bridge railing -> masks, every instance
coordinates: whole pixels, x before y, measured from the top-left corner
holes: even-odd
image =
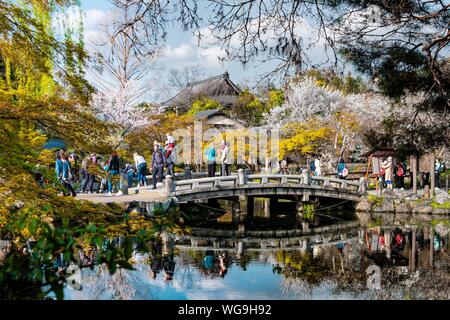
[[[185,180],[173,181],[172,191],[179,191],[196,189],[203,188],[201,189],[208,188],[213,188],[221,186],[229,186],[238,187],[238,175],[232,176],[223,176],[206,178],[202,178]]]
[[[201,189],[218,188],[221,186],[228,186],[235,187],[247,185],[265,185],[269,184],[280,185],[309,185],[318,186],[323,188],[327,188],[347,190],[362,193],[366,192],[367,188],[367,182],[363,178],[359,181],[349,181],[341,179],[314,176],[310,176],[308,171],[304,170],[301,175],[258,174],[254,174],[246,175],[242,169],[238,169],[238,175],[212,177],[208,178],[202,178],[176,181],[170,176],[166,176],[166,192],[170,193],[174,192]]]

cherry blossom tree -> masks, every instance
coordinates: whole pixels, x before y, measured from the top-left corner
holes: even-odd
[[[120,85],[115,92],[105,93],[107,92],[98,92],[93,96],[92,105],[96,113],[97,117],[104,121],[111,123],[110,130],[111,134],[109,138],[111,143],[117,148],[121,146],[126,136],[134,130],[145,127],[147,125],[151,124],[150,113],[139,105],[137,100],[140,96],[139,88],[134,81],[127,81]]]
[[[156,111],[143,108],[141,103],[149,98],[149,93],[154,83],[151,77],[151,70],[155,67],[154,63],[159,51],[159,46],[148,46],[148,55],[144,57],[137,52],[135,43],[129,40],[131,30],[125,29],[119,34],[115,34],[116,26],[129,18],[132,9],[128,4],[115,10],[103,26],[104,28],[103,38],[97,40],[97,50],[94,54],[95,63],[92,68],[91,76],[96,80],[97,92],[93,97],[92,102],[97,117],[111,124],[110,131],[110,142],[117,148],[121,148],[125,137],[133,131],[151,123],[150,116]]]
[[[312,77],[306,76],[291,79],[286,85],[285,94],[285,102],[280,106],[273,108],[265,117],[266,123],[281,130],[282,135],[288,138],[293,126],[304,126],[310,123],[318,123],[322,127],[327,128],[333,133],[334,139],[326,144],[322,142],[314,148],[309,148],[311,154],[318,152],[322,155],[324,166],[332,169],[340,157],[347,151],[353,153],[367,147],[363,138],[366,133],[379,127],[383,121],[391,112],[391,101],[378,93],[369,91],[361,93],[345,95],[341,90],[336,90]],[[307,138],[296,137],[299,142]]]
[[[289,81],[285,90],[285,102],[283,105],[273,108],[267,116],[267,123],[270,123],[280,128],[289,123],[302,121],[306,121],[313,117],[323,117],[330,114],[330,112],[336,109],[343,101],[342,96],[339,92],[329,91],[326,87],[318,86],[314,78],[310,77],[306,77],[302,79],[293,79]]]

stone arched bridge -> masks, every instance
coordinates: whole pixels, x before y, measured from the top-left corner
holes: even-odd
[[[308,202],[310,197],[316,198],[318,197],[359,202],[367,190],[367,184],[365,180],[357,181],[352,181],[333,178],[310,176],[308,172],[297,175],[263,174],[252,174],[248,175],[240,168],[237,173],[230,176],[220,176],[209,178],[203,178],[176,180],[170,176],[165,177],[163,188],[152,190],[148,187],[130,188],[123,189],[123,195],[110,197],[106,194],[99,194],[79,195],[76,199],[104,203],[113,202],[117,203],[144,202],[160,202],[172,197],[177,198],[178,202],[183,203],[191,201],[224,198],[231,198],[238,199],[243,197],[252,198],[259,197],[282,198],[294,198],[304,202]]]
[[[299,196],[305,201],[310,197],[322,197],[353,201],[358,202],[367,189],[365,180],[357,181],[351,181],[333,178],[310,176],[306,171],[300,175],[258,174],[245,175],[241,168],[236,175],[174,181],[173,177],[167,176],[165,180],[165,193],[168,196],[176,197],[179,202],[185,202],[204,199],[227,198],[242,196],[250,197]]]

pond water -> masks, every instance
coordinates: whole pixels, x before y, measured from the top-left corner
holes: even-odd
[[[245,230],[253,231],[241,236],[228,232],[237,228],[232,217],[225,215],[218,220],[194,229],[192,235],[186,236],[165,235],[162,242],[151,243],[151,253],[135,252],[133,260],[134,271],[120,270],[111,277],[103,267],[93,269],[83,268],[77,276],[83,290],[77,290],[68,285],[65,291],[65,299],[149,299],[153,300],[218,299],[385,299],[450,299],[449,219],[430,223],[422,221],[394,221],[389,225],[376,225],[365,218],[363,223],[352,213],[337,212],[322,215],[319,221],[312,221],[308,232],[290,229],[283,236],[267,233],[267,225],[277,224],[271,220],[262,221],[264,206],[258,205],[262,209],[256,211],[254,219],[246,222]],[[289,215],[271,218],[286,221],[277,225],[277,230],[291,222]],[[255,230],[266,230],[260,234]]]

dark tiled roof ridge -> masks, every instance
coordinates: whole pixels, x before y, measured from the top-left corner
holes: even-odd
[[[190,83],[187,83],[186,87],[193,86],[207,82],[222,79],[229,78],[229,74],[227,70],[225,73],[218,75],[214,76],[201,80]]]
[[[240,93],[241,91],[239,87],[230,80],[228,71],[225,72],[225,73],[202,80],[191,83],[188,83],[184,89],[183,89],[174,96],[168,100],[162,103],[163,105],[167,105],[173,101],[176,101],[177,98],[184,95],[188,95],[188,96],[192,95],[193,88],[197,86],[200,86],[206,83],[221,80],[225,80],[236,92]]]

